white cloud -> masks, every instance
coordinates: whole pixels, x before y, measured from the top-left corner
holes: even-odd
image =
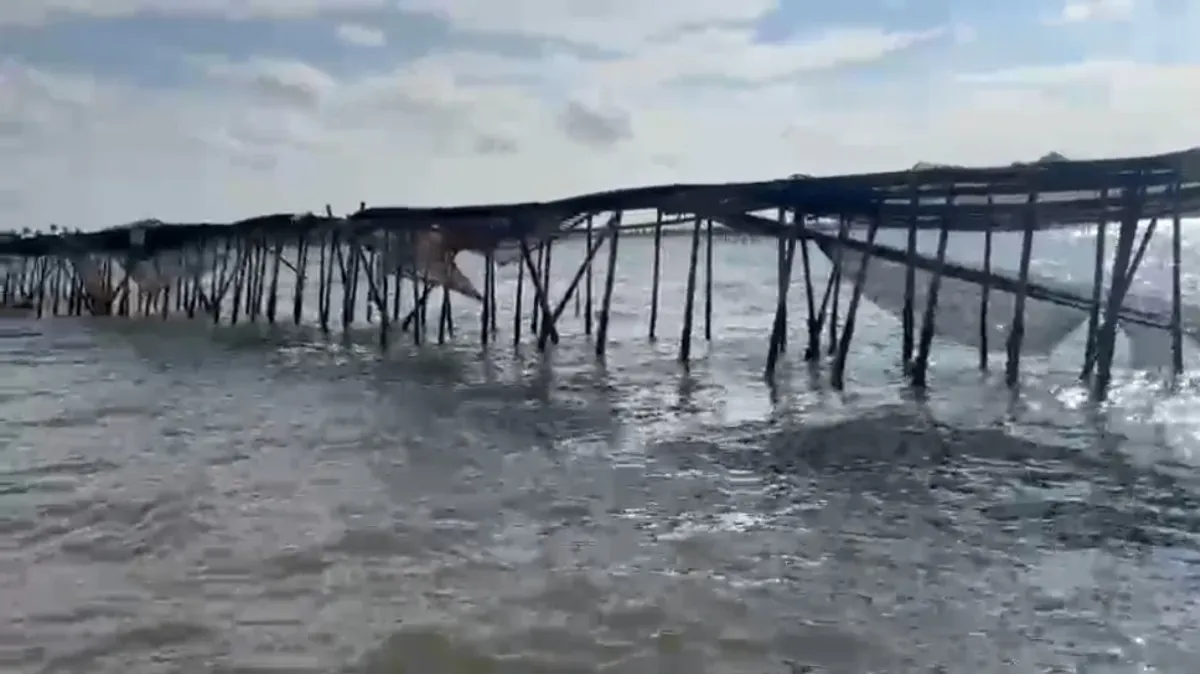
[[[645,44],[653,38],[669,36],[683,29],[728,24],[748,25],[757,22],[779,6],[779,0],[690,0],[686,2],[647,2],[643,0],[504,0],[398,0],[401,10],[429,15],[448,20],[456,29],[488,33],[510,34],[571,42],[606,49],[628,49]]]
[[[326,201],[346,211],[362,200],[376,204],[452,204],[546,198],[637,184],[767,179],[799,172],[816,174],[901,168],[919,160],[983,164],[1035,158],[1052,149],[1071,156],[1138,154],[1187,147],[1196,141],[1189,111],[1200,105],[1196,66],[1157,67],[1131,61],[1095,60],[1049,67],[955,74],[951,60],[942,68],[881,81],[820,74],[821,69],[879,59],[916,44],[954,33],[948,28],[905,34],[862,28],[816,32],[809,40],[780,45],[756,45],[730,3],[696,5],[727,23],[680,32],[687,20],[665,8],[631,11],[640,20],[657,17],[656,31],[677,34],[623,55],[587,59],[570,50],[547,50],[525,58],[482,51],[441,51],[376,72],[340,76],[297,60],[193,58],[206,83],[186,89],[152,88],[0,61],[0,210],[8,221],[93,227],[152,217],[174,220],[224,220],[266,212],[320,209]]]
[[[208,16],[235,20],[251,18],[306,18],[325,12],[349,12],[385,9],[391,4],[389,0],[4,0],[0,5],[0,25],[36,25],[71,15],[114,18],[130,16],[140,13],[150,13],[172,16]]]
[[[383,47],[386,43],[386,37],[383,31],[363,25],[346,23],[338,26],[336,35],[343,41],[349,44],[365,47]]]
[[[914,45],[947,34],[945,29],[910,32],[889,32],[874,28],[827,29],[805,41],[779,44],[754,42],[752,31],[744,29],[714,27],[688,32],[673,40],[656,43],[628,57],[597,62],[575,59],[576,68],[570,75],[576,82],[581,77],[607,89],[637,89],[657,87],[675,78],[717,78],[742,83],[761,83],[780,78],[861,63],[869,63]]]
[[[1060,14],[1056,17],[1056,21],[1064,23],[1074,23],[1090,21],[1116,21],[1129,19],[1133,16],[1134,6],[1133,0],[1068,0],[1062,7]]]
[[[1065,84],[1096,83],[1104,83],[1123,73],[1137,68],[1136,64],[1121,60],[1105,59],[1107,60],[1086,60],[1069,63],[1037,66],[1016,67],[980,72],[962,72],[956,77],[959,81],[968,83],[1019,86],[1032,86],[1041,85],[1060,86]]]
[[[255,59],[240,63],[233,63],[221,57],[195,59],[207,75],[216,80],[224,82],[267,100],[304,107],[316,105],[337,87],[337,83],[333,78],[317,68],[300,62],[274,59]]]

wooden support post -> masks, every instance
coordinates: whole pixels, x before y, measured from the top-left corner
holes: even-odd
[[[593,331],[594,308],[593,307],[593,273],[590,264],[585,277],[585,295],[583,311],[585,335],[591,336]],[[594,237],[593,226],[594,228],[594,215],[588,214],[586,222],[586,236],[589,249],[591,248]]]
[[[978,366],[980,371],[986,371],[989,367],[989,351],[990,319],[989,315],[992,278],[992,265],[993,231],[995,225],[993,196],[989,194],[987,198],[987,219],[984,240],[982,267],[984,278],[981,288],[980,313],[980,321],[979,325],[980,335],[978,358]]]
[[[689,263],[686,285],[685,306],[680,341],[679,361],[686,364],[690,360],[691,350],[691,341],[693,329],[694,311],[696,285],[699,262],[699,249],[702,224],[702,220],[698,218],[694,222],[691,240]]]
[[[235,325],[240,315],[247,279],[252,262],[252,253],[251,248],[253,244],[249,241],[239,242],[240,253],[237,267],[234,271],[233,290],[233,302],[231,310],[231,325]]]
[[[837,390],[844,389],[845,378],[844,374],[856,322],[857,312],[860,305],[863,288],[867,275],[871,256],[864,250],[856,275],[844,326],[842,330],[831,374],[831,386]],[[866,241],[868,251],[874,245],[879,227],[882,221],[883,214],[877,210],[869,226]]]
[[[656,220],[653,231],[654,235],[653,249],[651,299],[651,310],[649,324],[649,338],[652,342],[657,339],[657,329],[659,313],[659,303],[661,279],[661,270],[663,213],[659,209],[656,213]]]
[[[902,332],[901,359],[902,367],[907,371],[910,365],[914,344],[915,318],[915,274],[917,251],[917,228],[920,209],[920,179],[916,170],[910,172],[909,185],[910,213],[907,232],[907,257],[905,273],[904,303],[902,310]]]
[[[529,274],[531,283],[535,293],[533,305],[530,312],[530,332],[534,335],[540,335],[540,326],[542,316],[540,302],[538,298],[538,290],[541,286],[541,276],[544,265],[545,249],[545,242],[540,242],[536,249],[536,258],[526,270]]]
[[[550,322],[551,312],[547,295],[539,277],[539,271],[535,263],[526,239],[522,237],[520,244],[522,258],[534,288],[535,295],[536,309],[541,318],[540,323],[536,329],[538,349],[545,351],[547,340],[557,344],[559,339],[555,326]]]
[[[1150,241],[1153,237],[1157,224],[1157,218],[1153,218],[1148,225],[1135,252],[1132,256],[1125,270],[1113,269],[1114,283],[1122,283],[1127,291],[1132,285],[1134,277],[1140,265]],[[1084,370],[1090,372],[1098,361],[1098,350],[1093,352],[1091,360],[1085,362]]]
[[[442,285],[442,300],[439,315],[438,340],[438,344],[444,344],[448,338],[452,340],[454,328],[453,325],[451,295],[449,289]]]
[[[577,288],[585,273],[589,273],[595,256],[606,239],[607,234],[601,234],[589,247],[585,257],[564,293],[562,298],[551,315],[551,324],[556,325],[572,296],[578,297]]]
[[[293,301],[292,312],[294,325],[300,325],[302,321],[308,268],[308,257],[310,237],[309,231],[303,230],[298,234],[295,270],[295,281],[293,291]]]
[[[1037,214],[1038,192],[1036,186],[1032,186],[1026,204],[1026,210],[1014,313],[1006,345],[1006,366],[1005,377],[1006,385],[1011,388],[1017,385],[1019,377],[1020,359],[1024,333],[1025,309],[1028,293],[1028,280],[1034,234],[1037,227]]]
[[[705,322],[704,332],[706,341],[711,341],[713,334],[712,330],[713,314],[713,286],[714,258],[713,247],[714,241],[713,220],[708,217],[706,227],[705,260],[705,305],[704,312]]]
[[[1127,183],[1122,190],[1123,210],[1113,267],[1113,276],[1103,322],[1097,338],[1096,350],[1097,368],[1093,384],[1092,395],[1097,401],[1106,399],[1111,381],[1111,373],[1118,323],[1125,296],[1132,278],[1128,274],[1141,211],[1141,186]]]
[[[1172,345],[1172,379],[1176,384],[1183,371],[1183,337],[1181,269],[1182,247],[1181,215],[1182,207],[1181,199],[1182,185],[1181,169],[1177,168],[1177,177],[1172,187],[1173,194],[1172,205],[1172,264],[1171,268],[1172,278],[1172,298],[1171,321]]]
[[[849,235],[850,218],[840,218],[834,264],[831,279],[831,290],[832,294],[830,311],[829,332],[829,355],[833,355],[836,351],[838,343],[838,330],[840,295],[845,244]]]
[[[800,233],[795,229],[781,228],[777,231],[779,237],[787,236],[787,244],[784,249],[784,264],[780,267],[777,282],[777,305],[769,343],[765,375],[768,380],[773,380],[777,367],[778,359],[783,350],[783,336],[787,329],[787,302],[797,237]]]
[[[390,323],[387,298],[387,275],[378,272],[381,268],[381,264],[370,264],[360,242],[356,239],[352,242],[354,254],[360,267],[365,270],[369,296],[368,300],[373,303],[380,316],[380,324],[378,336],[381,350],[386,350],[389,343],[389,335]],[[385,259],[387,250],[389,250],[390,236],[385,234],[384,243],[384,251],[375,251],[376,260]]]
[[[480,339],[483,346],[489,346],[492,331],[491,327],[494,297],[492,291],[492,287],[494,283],[494,263],[492,254],[489,250],[485,255],[484,264],[484,286],[483,299],[480,314]]]
[[[320,239],[319,260],[320,267],[319,274],[318,302],[319,306],[319,322],[322,332],[328,335],[330,330],[330,323],[334,254],[334,250],[338,245],[339,234],[335,229],[323,233]]]
[[[227,237],[223,239],[222,252],[213,258],[210,273],[209,293],[210,305],[208,309],[214,325],[219,324],[222,304],[226,285],[226,276],[230,258],[233,254],[233,243],[232,238]]]
[[[820,347],[821,322],[816,314],[815,290],[812,278],[812,272],[808,236],[804,235],[800,242],[806,299],[808,342],[804,354],[804,361],[813,361],[819,357]],[[797,211],[792,211],[791,226],[793,230],[806,228],[807,225],[803,216]]]
[[[1104,270],[1106,258],[1106,236],[1108,223],[1107,216],[1109,205],[1110,190],[1106,188],[1099,194],[1104,212],[1097,224],[1095,245],[1092,295],[1089,313],[1084,354],[1084,364],[1080,373],[1080,381],[1087,381],[1091,379],[1093,366],[1095,361],[1097,334],[1099,328],[1100,312],[1104,281]]]
[[[341,283],[341,327],[343,333],[347,333],[354,319],[354,307],[353,286],[351,279],[352,264],[347,264],[343,247],[343,242],[339,240],[335,249],[334,254]],[[341,237],[341,239],[348,238],[349,232],[346,232],[347,236]]]
[[[519,348],[521,337],[524,290],[525,270],[525,266],[523,263],[518,265],[518,276],[515,288],[515,306],[513,318],[513,349]]]
[[[935,267],[927,290],[923,319],[917,349],[917,357],[911,369],[912,384],[919,389],[927,388],[928,367],[932,344],[936,328],[936,318],[941,285],[944,272],[951,216],[954,208],[954,196],[952,191],[947,198],[946,211],[943,215],[938,240]]]
[[[423,308],[427,303],[435,286],[428,284],[422,285],[419,281],[415,281],[412,285],[414,293],[414,306],[404,318],[401,322],[401,327],[402,331],[407,331],[411,329],[416,333],[420,333],[421,328],[419,324],[420,314]]]
[[[269,324],[274,324],[276,319],[279,285],[279,278],[283,256],[283,239],[277,239],[273,248],[273,259],[269,292],[267,299],[266,316]]]
[[[552,271],[553,261],[553,239],[547,239],[544,244],[544,248],[545,252],[543,261],[543,265],[540,269],[541,277],[541,289],[548,303],[552,295],[552,281],[553,275]],[[555,343],[558,342],[556,326],[550,326],[554,329]],[[548,317],[543,311],[541,319],[546,320]]]
[[[595,345],[595,355],[600,358],[604,357],[606,353],[610,320],[610,314],[616,276],[622,212],[618,211],[609,226],[609,253],[605,283]]]

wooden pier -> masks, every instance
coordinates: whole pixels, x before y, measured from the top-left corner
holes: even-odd
[[[582,331],[591,337],[597,358],[606,354],[614,282],[621,272],[620,239],[637,233],[654,239],[648,337],[657,340],[663,238],[677,232],[691,237],[679,357],[684,364],[691,358],[700,266],[705,266],[704,339],[712,339],[712,243],[722,237],[767,237],[775,241],[776,309],[766,344],[765,373],[770,378],[789,347],[788,297],[794,286],[805,295],[803,360],[827,362],[831,385],[843,388],[860,303],[873,260],[904,265],[904,289],[898,357],[914,387],[926,387],[941,285],[948,278],[980,285],[978,367],[989,369],[988,325],[1007,320],[1004,369],[1007,385],[1018,385],[1029,298],[1087,311],[1087,340],[1079,371],[1098,400],[1107,395],[1119,323],[1170,334],[1173,375],[1183,372],[1183,335],[1200,333],[1189,326],[1181,299],[1181,218],[1200,215],[1200,149],[1156,156],[1092,161],[1057,161],[992,168],[927,167],[887,173],[823,177],[795,176],[776,181],[713,185],[669,185],[610,191],[548,202],[442,208],[361,207],[351,214],[274,214],[227,224],[169,224],[147,221],[96,232],[10,235],[0,239],[0,299],[6,307],[22,306],[37,317],[93,315],[164,317],[175,315],[214,322],[303,322],[307,292],[316,289],[318,326],[326,332],[351,329],[363,294],[382,349],[397,337],[414,341],[459,339],[449,306],[454,300],[479,304],[478,339],[486,345],[505,337],[515,347],[528,340],[542,349],[558,341],[568,303],[582,304]],[[1035,231],[1096,227],[1096,270],[1090,294],[1068,292],[1029,276]],[[1169,220],[1173,250],[1171,298],[1164,312],[1129,306],[1127,295],[1151,236]],[[567,237],[584,238],[586,254],[557,298],[549,295],[554,243]],[[979,232],[984,239],[983,267],[975,269],[946,261],[947,238],[951,232]],[[992,235],[998,232],[1023,233],[1020,267],[1015,277],[991,269]],[[513,325],[498,326],[496,307],[510,298],[497,296],[496,267],[518,264]],[[454,256],[465,249],[485,258],[480,289],[457,268]],[[819,252],[834,264],[825,286],[813,281],[812,256]],[[892,248],[876,243],[882,229],[907,230],[907,247]],[[1011,316],[989,316],[992,293],[1014,296]],[[917,232],[938,231],[938,250],[932,257],[917,252]],[[431,329],[427,310],[437,288],[442,306]],[[849,305],[839,308],[837,286],[850,288]],[[929,277],[925,287],[917,289],[917,271]],[[335,295],[340,297],[341,315],[331,315]],[[294,275],[292,284],[280,284],[284,273]],[[1103,278],[1110,254],[1112,279]]]

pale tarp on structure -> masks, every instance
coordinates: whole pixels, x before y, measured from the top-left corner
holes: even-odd
[[[115,298],[115,289],[110,289],[104,277],[102,264],[92,255],[81,255],[73,258],[72,263],[78,276],[81,281],[84,291],[90,299],[94,310],[107,305]]]
[[[978,284],[943,276],[939,292],[935,326],[939,336],[964,345],[978,347],[980,343],[980,308],[984,289]],[[1026,310],[1026,327],[1022,349],[1027,353],[1047,354],[1088,320],[1088,312],[1027,297]],[[863,296],[873,304],[896,316],[902,315],[906,282],[906,265],[873,257],[870,262],[863,288]],[[1118,325],[1129,341],[1131,366],[1137,369],[1168,367],[1171,354],[1171,337],[1169,331],[1120,320]],[[993,288],[989,295],[988,322],[988,344],[995,349],[1004,348],[1015,309],[1015,294]],[[1167,319],[1170,315],[1170,300],[1145,295],[1128,294],[1122,306]],[[933,272],[917,268],[914,272],[914,313],[919,326]],[[861,252],[842,249],[842,283],[853,284],[863,257]],[[1030,278],[1043,286],[1059,286],[1076,296],[1091,297],[1091,286],[1038,278]],[[1185,332],[1194,337],[1200,324],[1200,308],[1184,305],[1183,322]]]
[[[181,250],[177,251],[166,251],[138,261],[128,270],[132,281],[142,292],[151,293],[160,292],[181,278],[204,277],[211,271],[216,255],[203,253],[197,250]]]
[[[388,236],[381,232],[372,236],[374,247],[382,252],[380,273],[395,273],[402,277],[415,279],[444,287],[459,294],[478,300],[483,296],[454,260],[459,251],[448,244],[445,233],[437,230],[416,231],[407,236]]]
[[[456,263],[458,252],[467,251],[481,255],[489,255],[499,267],[521,261],[521,242],[504,236],[508,229],[503,221],[483,219],[473,223],[459,223],[455,228],[443,229],[437,228],[389,236],[384,232],[378,231],[369,236],[368,242],[371,248],[383,252],[381,266],[377,273],[396,273],[403,277],[427,281],[480,301],[482,294]],[[559,213],[541,215],[526,236],[526,243],[530,248],[567,235],[569,230],[582,222],[586,215],[578,215],[564,222]]]
[[[939,292],[935,326],[938,335],[964,345],[979,346],[981,333],[980,312],[983,290],[978,284],[943,276]],[[1026,299],[1026,329],[1022,350],[1032,353],[1049,353],[1053,348],[1087,319],[1086,313],[1056,306],[1047,302]],[[898,316],[903,312],[907,269],[905,265],[887,260],[871,258],[863,288],[864,297],[880,308]],[[1015,309],[1015,295],[994,290],[989,294],[988,325],[988,344],[994,347],[1003,347]],[[919,326],[933,273],[916,268],[914,292],[915,319]],[[842,249],[842,281],[850,285],[854,282],[863,257],[862,252]]]
[[[208,254],[195,250],[169,250],[138,260],[131,265],[124,260],[116,258],[117,263],[127,272],[129,280],[142,295],[153,295],[160,292],[182,277],[202,277],[212,269],[212,263],[218,254]],[[110,288],[110,281],[104,273],[104,255],[81,254],[74,257],[72,261],[86,293],[93,299],[93,304],[106,305],[115,298],[123,282],[119,279]],[[137,221],[128,225],[130,244],[134,249],[144,246],[148,228],[162,225],[161,221],[151,219]]]
[[[209,275],[214,265],[224,253],[205,253],[193,250],[166,251],[133,263],[131,268],[118,260],[119,265],[128,271],[130,281],[140,293],[152,295],[162,291],[181,278],[190,277],[204,278]],[[92,255],[83,255],[73,258],[75,270],[82,282],[85,290],[92,299],[103,305],[114,300],[119,290],[121,280],[116,278],[111,290],[103,272],[103,258]]]

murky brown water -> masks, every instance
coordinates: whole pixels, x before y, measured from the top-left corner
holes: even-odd
[[[1200,588],[1197,387],[1168,398],[1150,377],[1126,375],[1108,412],[1092,414],[1078,406],[1076,345],[1048,359],[1030,359],[1030,383],[1015,404],[995,381],[980,381],[969,350],[938,345],[932,399],[914,402],[895,384],[895,320],[875,310],[861,319],[850,394],[835,396],[798,364],[774,396],[760,380],[774,291],[771,245],[722,245],[716,282],[717,342],[698,345],[697,364],[686,374],[674,363],[687,243],[672,241],[662,342],[646,343],[648,242],[628,239],[611,358],[598,366],[572,318],[550,366],[502,345],[483,352],[463,306],[457,347],[397,347],[381,360],[368,333],[348,343],[300,330],[87,320],[3,321],[0,331],[0,672],[77,672],[684,673],[863,672],[1194,672],[1200,664]]]

